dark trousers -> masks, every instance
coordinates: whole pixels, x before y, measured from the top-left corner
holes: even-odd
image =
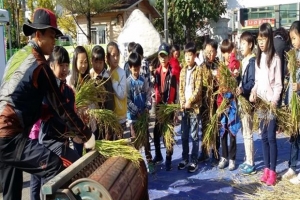
[[[236,146],[237,148],[236,140],[236,136],[230,134],[228,130],[226,130],[222,138],[221,137],[222,149],[222,157],[227,158],[225,159],[235,160],[236,158]],[[229,150],[228,147],[228,136],[229,134],[230,141]],[[228,154],[229,152],[229,156]]]
[[[73,142],[74,150],[76,150],[77,154],[81,157],[83,154],[83,148],[84,144],[82,143],[77,143],[72,140]]]
[[[52,178],[64,169],[61,159],[56,154],[52,152],[42,145],[37,142],[36,140],[32,140],[21,134],[15,135],[17,136],[6,138],[0,138],[0,178],[3,188],[3,200],[22,200],[22,184],[23,182],[22,171],[39,176],[45,178],[45,182]]]
[[[160,124],[156,119],[155,123],[154,132],[153,130],[154,139],[153,137],[155,149],[155,156],[159,158],[162,158],[160,142],[160,139],[163,133],[162,132],[162,124]],[[171,161],[173,152],[173,147],[172,145],[171,149],[166,149],[166,159],[167,161]],[[166,147],[165,139],[163,136],[163,142]]]
[[[31,200],[40,200],[40,191],[41,187],[43,184],[43,180],[41,177],[32,174],[31,176],[30,183],[30,192]],[[53,152],[62,152],[61,155],[57,155],[60,156],[61,156],[66,159],[73,163],[80,158],[80,157],[77,152],[77,151],[70,148],[68,142],[67,144],[60,146],[61,150],[55,151]],[[50,150],[52,150],[51,148]]]
[[[260,123],[261,134],[262,140],[262,144],[264,161],[265,167],[270,169],[273,171],[275,171],[277,162],[277,156],[278,150],[277,150],[276,131],[276,119],[272,119],[267,122],[266,123],[263,119]]]
[[[291,136],[290,140],[291,144],[290,152],[289,167],[293,169],[295,172],[296,170],[296,166],[298,161],[298,157],[300,146],[300,136],[298,135],[299,133],[298,134]]]
[[[196,162],[198,158],[199,146],[199,122],[200,120],[198,115],[197,114],[186,111],[183,114],[181,122],[182,134],[181,133],[182,145],[182,150],[183,148],[182,155],[182,160],[186,160],[189,161],[189,139],[190,137],[192,141],[192,145],[191,160],[192,162]]]
[[[145,134],[147,134],[146,138],[147,136],[146,142],[144,144],[145,155],[147,162],[151,162],[152,161],[151,146],[149,140],[149,135],[150,137],[149,131],[147,128],[147,133]],[[134,122],[130,124],[130,131],[131,137],[135,138],[139,136],[136,136],[136,133],[134,129]]]

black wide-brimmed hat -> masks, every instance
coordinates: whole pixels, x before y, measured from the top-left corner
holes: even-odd
[[[57,28],[57,22],[55,14],[51,11],[47,9],[42,8],[38,8],[34,13],[33,18],[33,22],[28,21],[27,23],[23,24],[23,31],[25,35],[25,36],[29,36],[33,34],[36,30],[51,28],[56,31],[56,37],[59,37],[63,35],[61,31]]]

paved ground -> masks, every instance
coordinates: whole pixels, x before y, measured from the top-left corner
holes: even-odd
[[[257,183],[257,181],[261,173],[263,166],[263,161],[260,136],[256,134],[254,135],[255,155],[255,163],[258,169],[258,174],[247,177],[242,176],[237,169],[233,171],[228,171],[227,169],[221,170],[211,166],[209,162],[199,164],[199,168],[198,171],[192,174],[187,172],[186,170],[178,171],[177,166],[181,159],[181,154],[182,150],[180,136],[176,137],[178,143],[174,146],[173,165],[173,170],[169,172],[165,172],[164,164],[157,166],[157,173],[153,175],[149,175],[149,195],[151,200],[157,199],[164,200],[182,199],[186,200],[205,199],[222,199],[226,200],[235,199],[245,199],[242,194],[246,190],[251,190],[257,187],[262,187],[262,185]],[[278,155],[277,172],[281,173],[287,169],[287,162],[289,154],[289,144],[286,137],[278,134]],[[237,135],[237,155],[236,162],[237,166],[243,162],[244,154],[244,147],[241,135]],[[24,172],[24,177],[23,200],[29,200],[29,180],[30,176]],[[165,156],[165,149],[162,143],[162,152]],[[153,121],[150,125],[152,130],[154,124]],[[152,154],[154,157],[154,152],[152,149]],[[151,148],[154,149],[152,142]],[[1,195],[0,200],[3,199]]]

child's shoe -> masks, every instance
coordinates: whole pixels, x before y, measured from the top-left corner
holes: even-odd
[[[162,156],[155,156],[153,160],[153,162],[156,166],[157,165],[161,164],[164,160]]]
[[[188,167],[188,172],[192,173],[196,171],[198,168],[198,162],[195,160],[196,161],[192,161],[190,165]]]
[[[225,169],[223,168],[227,167],[228,163],[228,160],[226,158],[222,157],[218,165],[219,170],[220,169]]]
[[[263,172],[263,174],[260,179],[261,182],[265,182],[266,183],[268,179],[269,175],[270,168],[269,170],[269,168],[265,168]]]
[[[199,163],[204,162],[209,160],[209,156],[205,153],[201,153],[198,159],[198,161]]]
[[[266,182],[267,185],[270,186],[277,184],[276,183],[277,176],[275,171],[271,170],[269,170],[269,174],[268,178]]]
[[[238,168],[241,170],[246,167],[247,163],[245,162],[241,164],[240,164]]]
[[[236,168],[235,164],[235,160],[229,160],[229,165],[228,169],[231,171],[235,170],[235,166]]]
[[[245,164],[243,168],[242,167],[241,171],[244,175],[248,175],[255,174],[256,173],[256,169],[255,166],[250,166],[252,165]]]
[[[155,169],[155,164],[151,161],[149,162],[148,163],[148,173],[150,174],[154,174],[156,170]]]
[[[172,169],[171,160],[166,160],[165,167],[166,171],[171,171]]]
[[[291,179],[290,180],[291,183],[297,185],[299,185],[300,183],[300,172],[297,176]]]
[[[178,165],[178,169],[181,170],[185,169],[187,167],[188,163],[188,161],[186,160],[182,160]]]
[[[288,171],[283,174],[282,177],[283,180],[287,180],[293,178],[295,175],[296,177],[296,172],[291,168],[289,168]]]

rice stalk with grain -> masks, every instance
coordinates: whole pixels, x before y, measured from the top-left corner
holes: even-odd
[[[134,124],[134,129],[136,136],[135,140],[133,142],[134,146],[138,149],[140,149],[146,143],[148,139],[148,135],[149,121],[149,114],[146,112],[145,112],[139,116],[137,121]]]
[[[174,122],[173,120],[175,112],[176,112],[181,109],[179,104],[161,104],[157,106],[158,108],[156,112],[156,117],[157,121],[160,125],[161,130],[166,144],[165,144],[167,149],[171,149],[172,147],[175,143],[174,137],[175,135],[174,126]]]
[[[139,151],[133,146],[132,145],[130,139],[122,139],[113,141],[103,140],[96,140],[95,150],[96,149],[102,155],[107,158],[117,156],[119,156],[129,160],[133,163],[135,167],[139,168],[140,162],[143,158]]]

